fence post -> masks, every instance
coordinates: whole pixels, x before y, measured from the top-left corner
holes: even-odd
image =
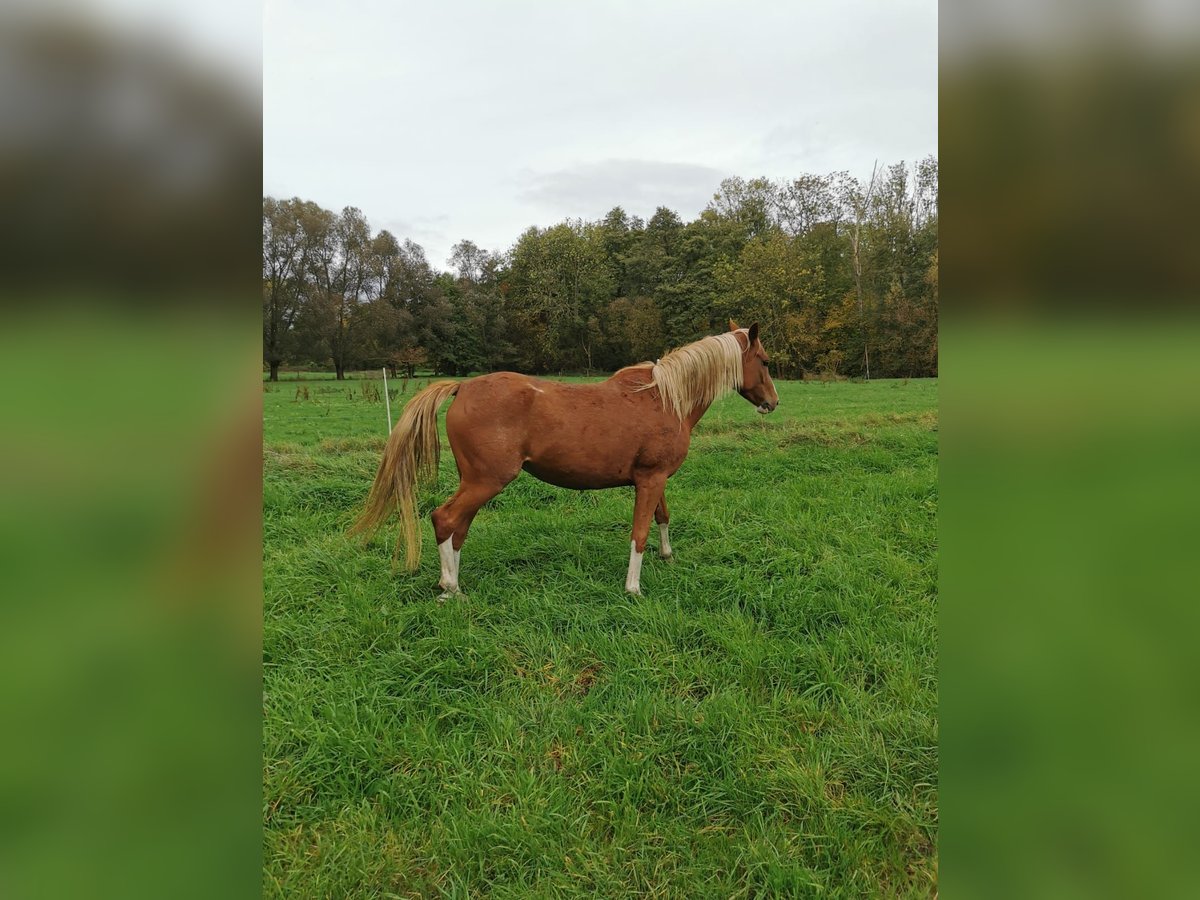
[[[385,398],[385,403],[387,411],[388,429],[389,436],[392,429],[392,421],[390,411],[390,397],[388,393],[386,366],[382,369],[383,373],[384,390]]]

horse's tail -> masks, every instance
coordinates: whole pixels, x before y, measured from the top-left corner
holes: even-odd
[[[398,506],[402,526],[393,558],[398,557],[401,544],[405,545],[407,570],[414,571],[420,562],[421,534],[416,515],[416,489],[419,483],[436,477],[440,453],[437,413],[443,402],[458,391],[461,383],[447,380],[433,383],[420,392],[407,404],[399,421],[388,438],[381,461],[362,513],[349,532],[372,535]]]

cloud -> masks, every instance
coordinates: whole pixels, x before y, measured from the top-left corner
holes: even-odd
[[[597,220],[615,205],[646,218],[661,204],[689,220],[701,211],[726,176],[789,179],[803,173],[849,169],[867,178],[873,161],[911,160],[937,150],[937,4],[931,0],[828,0],[801,4],[762,0],[699,4],[685,0],[618,0],[608,16],[583,16],[570,4],[539,2],[500,4],[486,2],[321,4],[315,0],[269,0],[264,38],[263,176],[277,195],[300,194],[333,209],[355,204],[373,223],[420,242],[440,265],[455,241],[467,237],[490,249],[507,249],[531,224],[543,227],[569,217]],[[348,141],[343,128],[313,128],[313,110],[336,110],[343,120],[365,123],[363,136]],[[409,41],[403,54],[394,53],[396,34],[441,36],[445,39]]]
[[[431,263],[439,267],[442,263],[442,248],[450,246],[452,239],[442,227],[450,218],[445,214],[411,218],[383,218],[377,226],[373,219],[372,226],[390,231],[401,242],[407,239],[421,245],[426,251]]]
[[[662,204],[688,217],[695,214],[705,206],[728,173],[705,165],[633,159],[607,159],[602,161],[582,163],[558,170],[530,175],[520,198],[559,216],[597,217],[618,204],[633,214],[647,215]]]
[[[881,104],[873,95],[853,94],[836,100],[809,104],[804,117],[779,121],[764,134],[758,147],[761,171],[778,177],[793,178],[804,173],[821,174],[845,169],[859,177],[868,177],[874,162],[884,165],[905,161],[910,163],[937,152],[936,107],[922,103],[914,91],[897,89],[891,92],[892,104]]]

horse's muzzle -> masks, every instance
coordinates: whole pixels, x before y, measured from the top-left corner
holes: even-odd
[[[760,414],[766,414],[773,411],[778,406],[778,401],[773,403],[769,401],[764,401],[763,403],[756,407],[756,411]]]

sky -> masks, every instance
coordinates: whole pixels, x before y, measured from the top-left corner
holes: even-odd
[[[646,218],[661,204],[693,219],[727,176],[786,178],[845,169],[867,178],[874,163],[911,162],[937,152],[937,0],[786,0],[724,2],[657,0],[594,2],[454,2],[265,0],[263,26],[264,194],[312,200],[328,208],[359,207],[373,226],[421,243],[435,267],[446,268],[451,247],[464,237],[489,250],[505,250],[531,225],[545,227],[569,218],[598,219],[615,205]]]

